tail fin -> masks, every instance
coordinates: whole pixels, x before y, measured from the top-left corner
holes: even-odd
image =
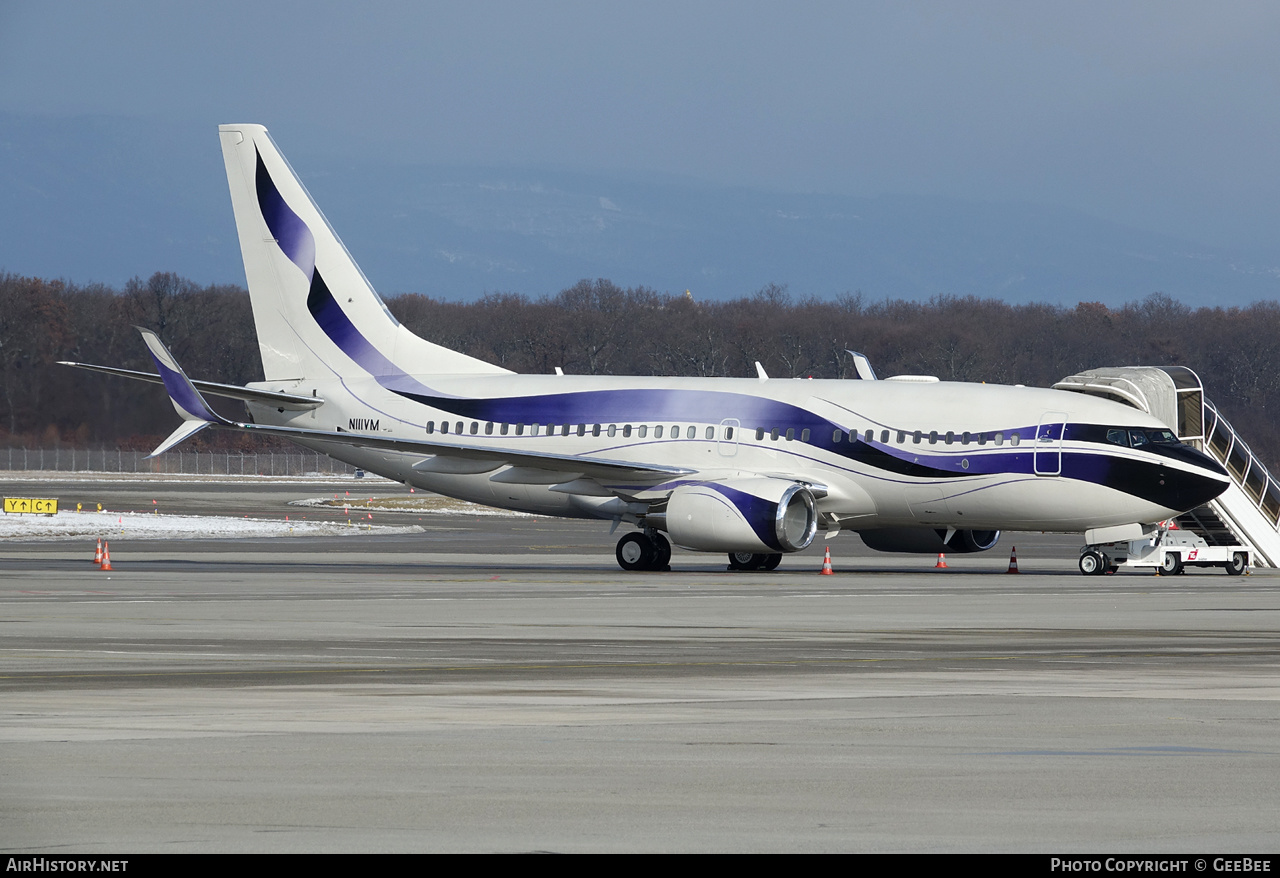
[[[220,138],[266,379],[270,381],[327,377],[335,372],[342,377],[374,376],[389,384],[405,376],[459,373],[500,373],[509,371],[420,339],[398,323],[369,283],[261,125],[220,125]]]

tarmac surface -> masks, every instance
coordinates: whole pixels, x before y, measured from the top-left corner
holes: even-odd
[[[375,522],[422,524],[424,534],[224,540],[111,540],[113,572],[92,566],[92,544],[52,541],[0,542],[0,851],[44,854],[239,851],[963,851],[1263,853],[1280,850],[1280,575],[1266,569],[1238,579],[1215,569],[1166,578],[1132,572],[1085,578],[1075,568],[1079,537],[1007,533],[991,553],[947,557],[950,570],[933,570],[934,557],[878,555],[848,533],[830,541],[836,576],[819,577],[824,542],[768,573],[727,573],[723,557],[676,552],[670,573],[625,574],[616,565],[607,523],[375,512]],[[41,495],[88,504],[239,517],[342,516],[342,510],[289,507],[288,501],[346,492],[334,483],[242,484],[41,481]],[[360,496],[404,496],[403,487],[362,483]],[[31,492],[31,483],[0,483],[7,496]],[[1004,574],[1016,544],[1021,575]]]

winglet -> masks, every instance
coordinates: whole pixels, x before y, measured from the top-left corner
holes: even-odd
[[[214,412],[191,382],[167,348],[154,331],[141,327],[134,327],[139,330],[159,371],[161,377],[175,409],[185,422],[148,456],[154,457],[164,452],[208,426],[216,424],[230,427],[233,423]]]
[[[858,379],[869,380],[877,380],[877,377],[868,357],[862,353],[847,349],[853,358]]]

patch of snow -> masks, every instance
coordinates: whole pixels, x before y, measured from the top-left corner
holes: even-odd
[[[187,516],[130,512],[60,512],[53,516],[12,514],[0,515],[0,540],[45,540],[113,538],[156,539],[243,538],[305,536],[342,536],[364,534],[402,534],[423,532],[423,527],[371,525],[368,521],[357,523],[258,519],[209,516]]]

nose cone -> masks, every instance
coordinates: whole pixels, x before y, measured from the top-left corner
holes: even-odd
[[[1182,512],[1199,507],[1222,494],[1231,484],[1231,479],[1225,468],[1206,454],[1185,446],[1179,449],[1178,462],[1195,465],[1194,471],[1181,468],[1161,467],[1158,476],[1159,487],[1165,488],[1168,492],[1166,499],[1161,500],[1163,506]]]
[[[1149,445],[1149,453],[1159,454],[1159,461],[1140,461],[1130,458],[1112,458],[1107,482],[1110,486],[1151,503],[1165,511],[1165,515],[1180,514],[1203,505],[1223,493],[1232,483],[1225,469],[1210,457],[1185,445],[1169,446]]]

